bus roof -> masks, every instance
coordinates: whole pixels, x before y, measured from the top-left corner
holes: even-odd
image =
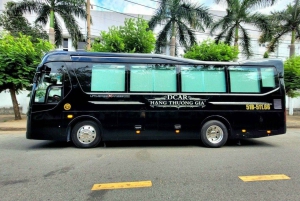
[[[79,52],[71,51],[53,51],[44,55],[41,65],[48,62],[53,61],[68,61],[91,62],[111,62],[124,63],[122,62],[139,63],[144,62],[151,64],[165,63],[176,64],[183,64],[206,65],[252,65],[271,66],[275,66],[282,77],[284,72],[283,65],[283,61],[280,59],[264,59],[248,60],[237,62],[228,62],[206,61],[194,60],[190,59],[168,56],[160,54],[154,54],[148,53],[150,54],[140,53],[121,53],[99,52],[93,52],[77,51]]]

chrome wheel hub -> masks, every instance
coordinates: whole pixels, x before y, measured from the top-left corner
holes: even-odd
[[[89,125],[85,125],[78,129],[77,136],[77,138],[81,143],[86,144],[92,143],[95,140],[96,136],[96,131],[94,127]]]
[[[206,131],[206,136],[208,140],[212,143],[216,144],[222,141],[223,137],[224,136],[223,131],[219,126],[213,125],[214,126],[210,126]]]

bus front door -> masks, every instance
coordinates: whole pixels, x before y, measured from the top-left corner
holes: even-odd
[[[67,140],[62,134],[61,126],[62,120],[62,110],[61,108],[63,96],[63,84],[64,74],[62,69],[64,64],[60,63],[49,63],[41,68],[41,72],[38,78],[38,82],[36,88],[33,89],[33,95],[31,99],[30,106],[28,113],[27,127],[27,131],[26,135],[28,139],[35,139],[58,140]]]
[[[31,113],[28,120],[28,127],[31,128],[27,132],[30,132],[30,138],[35,139],[61,140],[62,140],[61,131],[61,127],[60,125],[62,121],[61,112],[58,107],[60,102],[61,96],[62,86],[52,86],[48,88],[46,95],[47,94],[45,101],[41,103],[34,102],[31,109]],[[36,101],[38,101],[37,99],[36,97]],[[27,133],[28,137],[29,133]]]

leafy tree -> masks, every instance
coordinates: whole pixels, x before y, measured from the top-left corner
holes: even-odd
[[[234,44],[238,49],[240,44],[242,49],[242,53],[248,57],[252,56],[251,45],[251,40],[248,31],[244,26],[248,24],[252,25],[260,30],[264,30],[268,29],[268,23],[267,16],[263,15],[259,13],[253,13],[254,10],[260,8],[272,5],[276,0],[215,0],[216,3],[224,3],[227,7],[225,16],[221,18],[212,25],[211,30],[211,34],[218,30],[220,30],[215,39],[217,43],[223,39],[227,44]],[[239,43],[239,39],[241,40]]]
[[[289,115],[293,115],[293,98],[300,96],[299,89],[300,91],[300,56],[294,56],[285,61],[284,66],[284,78],[286,93],[288,95],[289,99]]]
[[[108,32],[104,31],[102,31],[100,32],[100,36],[99,38],[95,38],[91,45],[91,51],[96,52],[124,52],[124,50],[125,46],[124,41],[120,34],[119,28],[114,26],[110,28]]]
[[[7,10],[3,12],[0,16],[0,26],[2,26],[5,30],[9,31],[12,35],[16,37],[19,36],[19,33],[23,33],[22,34],[31,36],[32,43],[33,42],[37,42],[37,38],[48,40],[49,38],[47,33],[43,28],[43,27],[37,24],[35,24],[31,25],[26,18],[21,15],[23,14],[18,13],[15,15],[10,12],[6,11],[15,3],[11,2],[9,2],[5,5]]]
[[[259,41],[262,43],[269,42],[267,51],[274,52],[279,43],[281,39],[291,33],[290,55],[289,53],[290,58],[295,55],[295,41],[300,38],[300,11],[299,0],[295,0],[294,7],[290,4],[288,5],[286,10],[275,12],[271,12],[269,19],[269,24],[271,24],[272,30],[264,30],[261,35]],[[289,100],[289,114],[292,115],[293,111],[292,105],[293,101],[292,97],[298,94],[294,90],[288,92]],[[285,77],[287,77],[287,83],[290,76],[291,80],[294,74],[292,69],[285,69],[286,73],[285,72]],[[295,84],[291,84],[292,87]],[[292,93],[295,92],[295,94]]]
[[[198,44],[194,44],[184,55],[185,58],[187,58],[205,61],[231,61],[237,58],[239,52],[238,52],[237,48],[234,47],[229,45],[222,42],[220,42],[217,44],[212,40],[204,40],[203,42]]]
[[[9,89],[11,96],[16,120],[22,119],[18,107],[18,102],[16,98],[16,93],[21,90],[30,85],[32,81],[36,68],[36,67],[44,53],[44,52],[48,51],[53,48],[51,44],[47,41],[37,39],[38,43],[32,43],[30,37],[20,34],[19,37],[15,37],[9,34],[3,33],[0,36],[0,93],[4,90]]]
[[[284,76],[285,86],[286,92],[288,96],[294,98],[300,96],[300,93],[297,91],[300,90],[300,56],[295,56],[286,60],[284,64]]]
[[[155,38],[153,32],[150,30],[148,30],[148,25],[146,21],[141,18],[135,19],[126,19],[124,26],[115,27],[115,26],[111,27],[108,32],[102,31],[100,34],[100,38],[96,39],[92,44],[91,51],[104,52],[111,52],[144,53],[149,53],[153,51],[155,44]]]
[[[55,45],[58,46],[62,44],[62,38],[63,40],[62,32],[62,26],[59,19],[63,19],[62,20],[72,39],[72,44],[77,50],[77,45],[78,41],[82,40],[83,38],[79,25],[75,17],[78,17],[85,20],[87,15],[85,9],[86,4],[84,0],[49,0],[45,1],[35,0],[22,0],[24,1],[13,3],[9,10],[14,14],[22,14],[27,12],[31,13],[33,12],[37,14],[37,18],[36,18],[35,22],[46,26],[49,20],[50,32],[53,27],[55,34]]]
[[[191,46],[196,43],[196,36],[195,31],[199,30],[204,31],[204,28],[209,26],[213,22],[211,14],[208,12],[208,8],[204,7],[204,6],[192,3],[187,0],[161,0],[158,10],[156,12],[149,22],[149,27],[152,31],[157,26],[163,25],[162,30],[158,34],[156,45],[156,53],[160,53],[162,47],[166,47],[167,41],[171,39],[170,50],[171,56],[175,56],[175,46],[177,47],[180,45],[186,48]]]
[[[296,54],[295,53],[295,40],[300,38],[300,11],[299,0],[297,0],[294,5],[289,4],[286,10],[275,12],[271,12],[269,19],[272,29],[270,30],[264,30],[260,38],[260,42],[262,43],[267,42],[269,41],[268,50],[270,52],[274,52],[276,48],[279,44],[280,40],[288,34],[291,34],[290,56],[291,57]]]

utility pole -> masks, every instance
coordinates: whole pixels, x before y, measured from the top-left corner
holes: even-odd
[[[91,47],[90,32],[90,18],[91,20],[90,13],[91,4],[90,6],[90,0],[87,0],[86,13],[87,11],[87,50],[89,51]]]

